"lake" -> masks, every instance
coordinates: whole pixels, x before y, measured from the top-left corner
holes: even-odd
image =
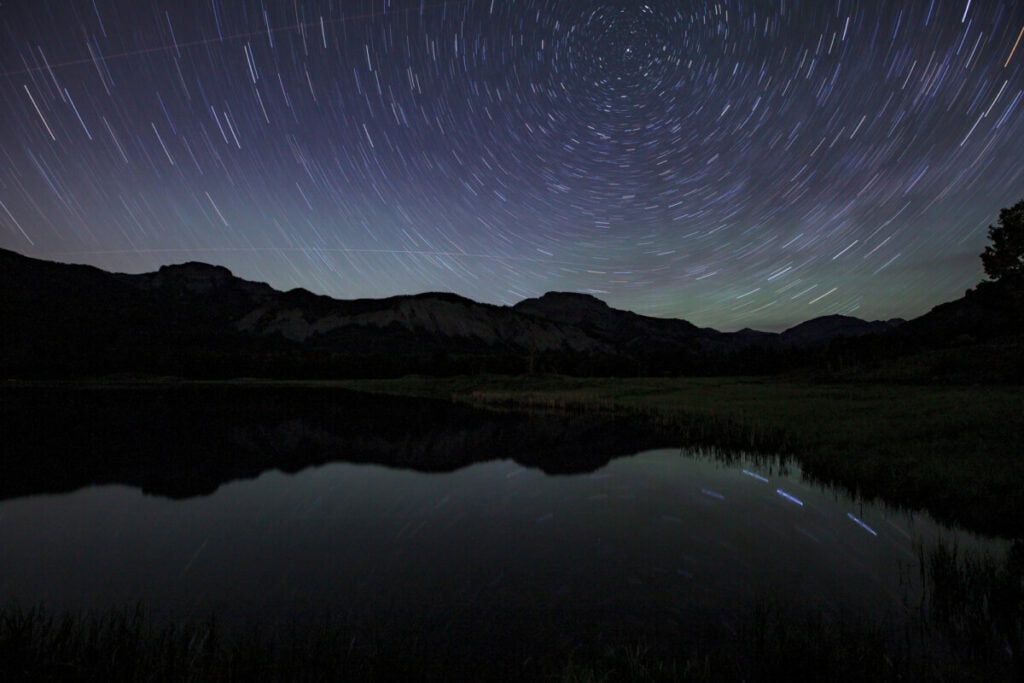
[[[940,526],[925,513],[900,511],[804,481],[796,465],[765,457],[715,458],[710,453],[643,445],[666,438],[649,429],[638,435],[616,428],[617,439],[636,438],[637,451],[621,450],[604,428],[579,416],[511,416],[454,406],[346,396],[345,401],[279,402],[308,412],[273,416],[275,400],[234,400],[233,420],[195,401],[168,400],[167,394],[133,395],[127,414],[102,406],[111,397],[101,392],[50,407],[64,422],[24,428],[14,436],[20,465],[0,512],[0,602],[75,610],[141,603],[156,620],[201,620],[213,613],[227,629],[257,625],[272,629],[330,618],[482,657],[510,647],[573,650],[641,640],[656,647],[733,638],[765,603],[839,622],[879,623],[895,635],[920,616],[922,552],[940,541],[967,551],[1003,553],[1007,544]],[[58,484],[54,493],[29,491],[49,473]],[[92,463],[96,484],[83,464],[60,466],[77,458]],[[203,421],[192,410],[219,417]],[[32,412],[33,398],[18,409]]]

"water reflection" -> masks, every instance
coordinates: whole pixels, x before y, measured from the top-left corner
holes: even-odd
[[[704,630],[733,631],[761,596],[834,614],[905,614],[908,587],[900,585],[900,567],[916,563],[915,543],[934,539],[944,532],[928,519],[861,505],[767,470],[750,470],[768,483],[710,461],[660,449],[613,461],[592,476],[552,477],[509,461],[489,462],[438,475],[351,464],[331,464],[290,475],[270,471],[253,480],[225,485],[211,496],[179,501],[150,497],[123,486],[91,487],[71,494],[25,498],[0,504],[0,602],[11,598],[76,606],[100,606],[141,600],[158,615],[201,616],[212,609],[227,621],[268,623],[330,611],[402,625],[413,630],[459,630],[461,639],[523,630],[526,639],[534,623],[579,637],[628,631],[656,639],[684,637],[695,622]],[[985,544],[964,534],[960,546]],[[777,494],[783,487],[801,506]]]
[[[677,437],[657,424],[622,418],[595,418],[582,415],[534,416],[486,411],[444,401],[376,396],[334,389],[220,386],[150,387],[0,390],[0,421],[5,443],[5,472],[0,481],[0,498],[74,490],[91,484],[120,483],[140,488],[147,493],[176,498],[207,495],[228,481],[254,477],[271,468],[289,472],[336,461],[372,463],[427,472],[447,472],[478,462],[507,459],[550,473],[592,472],[615,457],[645,449],[675,445]]]
[[[841,622],[884,623],[895,637],[920,615],[922,549],[943,540],[961,551],[1004,552],[1002,544],[939,526],[930,517],[862,503],[802,480],[798,468],[763,459],[732,458],[728,463],[678,448],[647,450],[670,437],[655,428],[567,416],[534,418],[476,411],[450,404],[311,393],[204,396],[204,401],[171,400],[162,392],[134,396],[129,412],[114,410],[125,402],[101,393],[64,398],[52,412],[64,422],[15,427],[15,477],[4,479],[0,526],[0,604],[13,600],[78,608],[142,602],[155,617],[202,618],[213,611],[224,624],[275,624],[330,614],[449,647],[454,642],[480,656],[510,643],[566,648],[635,641],[670,644],[732,638],[765,599]]]

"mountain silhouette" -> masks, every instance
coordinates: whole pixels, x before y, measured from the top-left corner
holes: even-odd
[[[194,262],[165,266],[155,272],[139,274],[110,273],[90,266],[53,263],[0,249],[0,370],[7,377],[55,377],[137,373],[208,377],[256,376],[277,377],[348,377],[423,374],[557,372],[572,374],[724,374],[768,372],[806,365],[836,346],[848,354],[894,346],[908,353],[924,344],[968,336],[973,340],[1020,333],[1021,320],[1006,315],[1007,307],[1020,303],[992,282],[911,322],[896,320],[870,322],[837,314],[809,320],[778,334],[747,329],[731,333],[696,326],[684,320],[656,318],[616,309],[590,295],[555,291],[508,306],[486,305],[451,293],[428,293],[377,299],[340,300],[299,289],[284,292],[234,276],[226,267]]]

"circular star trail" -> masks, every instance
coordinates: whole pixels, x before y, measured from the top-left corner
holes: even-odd
[[[552,290],[591,292],[614,306],[724,329],[781,329],[815,316],[841,312],[869,319],[919,315],[981,280],[980,252],[999,209],[1024,199],[1024,6],[1016,0],[630,1],[522,0],[411,1],[27,0],[0,4],[0,154],[0,246],[33,256],[135,273],[190,259],[226,265],[242,277],[351,299],[438,290],[505,305]]]

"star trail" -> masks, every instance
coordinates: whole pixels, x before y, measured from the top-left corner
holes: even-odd
[[[869,319],[916,316],[982,280],[980,254],[1000,209],[1024,198],[1024,4],[1017,0],[653,0],[649,2],[581,0],[279,0],[17,0],[0,3],[0,152],[0,246],[38,257],[136,273],[191,259],[225,265],[241,277],[346,298],[447,290],[489,303],[509,304],[553,290],[593,293],[618,308],[730,330],[746,327],[777,330],[816,316],[839,312]]]

